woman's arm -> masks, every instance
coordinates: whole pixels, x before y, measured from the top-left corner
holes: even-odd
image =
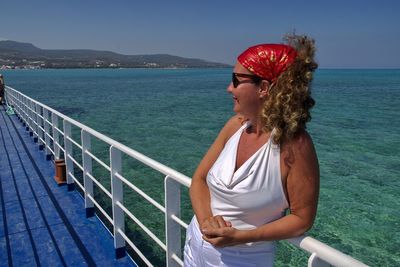
[[[209,219],[214,217],[211,211],[209,189],[206,180],[208,172],[216,160],[223,149],[226,142],[241,125],[241,120],[238,116],[234,116],[228,121],[220,132],[218,136],[205,155],[196,170],[192,178],[191,186],[189,191],[193,209],[200,226],[208,220],[208,224],[215,227],[218,225],[225,226],[223,218],[220,216],[216,216],[216,218],[209,220]]]
[[[304,131],[287,145],[289,155],[287,160],[285,161],[289,169],[287,179],[287,189],[291,213],[285,217],[259,227],[253,230],[243,231],[230,227],[226,227],[218,229],[202,229],[206,237],[204,239],[216,246],[227,246],[249,242],[278,240],[285,239],[300,235],[311,228],[315,218],[317,207],[319,191],[319,168],[316,153],[310,136]],[[213,238],[207,238],[210,236],[217,236]]]

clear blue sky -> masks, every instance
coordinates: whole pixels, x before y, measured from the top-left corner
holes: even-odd
[[[219,62],[234,64],[237,55],[247,47],[258,43],[281,42],[284,34],[296,29],[297,33],[308,34],[316,39],[318,49],[317,58],[321,68],[400,68],[400,1],[392,0],[378,0],[292,1],[198,0],[168,0],[163,1],[143,0],[67,0],[63,1],[57,0],[0,0],[0,39],[29,42],[41,48],[60,49],[86,48],[100,50],[108,50],[126,54],[147,54],[164,53],[186,57],[199,58]]]

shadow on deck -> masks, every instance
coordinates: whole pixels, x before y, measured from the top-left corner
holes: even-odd
[[[52,161],[46,161],[46,157],[33,140],[15,115],[8,116],[2,106],[0,106],[0,266],[136,266],[129,256],[116,260],[112,237],[96,216],[86,218],[83,199],[77,191],[68,192],[66,186],[58,186],[54,180],[54,167]]]

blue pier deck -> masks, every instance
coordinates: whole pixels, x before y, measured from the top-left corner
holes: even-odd
[[[54,180],[54,167],[52,161],[47,161],[43,151],[40,151],[38,146],[15,115],[8,116],[0,105],[0,266],[136,266],[129,256],[116,260],[112,237],[96,216],[86,218],[83,200],[77,191],[68,192],[66,186],[58,186]]]

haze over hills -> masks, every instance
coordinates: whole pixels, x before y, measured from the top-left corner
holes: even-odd
[[[141,55],[124,55],[109,51],[102,51],[86,49],[42,49],[37,47],[30,43],[25,43],[8,40],[4,41],[0,41],[0,67],[5,68],[20,68],[24,67],[33,68],[192,68],[231,67],[226,64],[206,61],[201,59],[187,58],[165,54]]]

